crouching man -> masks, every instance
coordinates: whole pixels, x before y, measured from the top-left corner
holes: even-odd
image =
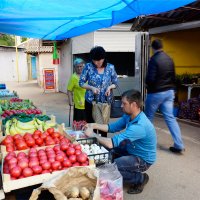
[[[96,137],[99,142],[106,147],[110,149],[114,160],[116,163],[120,172],[123,177],[123,181],[131,185],[127,192],[130,194],[137,194],[142,192],[144,187],[149,180],[149,175],[143,172],[149,169],[150,166],[155,162],[156,158],[156,133],[153,125],[142,111],[142,97],[139,91],[134,90],[130,90],[122,93],[122,106],[124,114],[120,119],[113,123],[109,123],[108,125],[104,124],[91,123],[86,125],[85,134],[90,137]],[[113,133],[123,131],[115,135],[111,138],[102,137],[93,132],[93,129],[97,129],[103,131]]]

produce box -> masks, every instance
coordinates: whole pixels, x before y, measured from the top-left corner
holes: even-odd
[[[57,168],[58,171],[54,171],[53,165],[52,163],[56,161],[51,162],[53,161],[50,162],[50,155],[48,155],[46,148],[47,147],[43,147],[43,148],[47,154],[48,158],[47,160],[51,163],[51,168],[46,170],[47,169],[42,167],[44,166],[41,164],[40,163],[43,156],[44,155],[40,155],[40,159],[38,156],[39,162],[38,166],[39,165],[43,168],[42,170],[46,172],[43,174],[40,172],[38,175],[34,173],[34,174],[28,177],[26,177],[15,179],[11,178],[11,175],[6,173],[5,174],[5,170],[4,161],[7,154],[8,153],[3,153],[2,156],[2,167],[1,172],[2,176],[3,188],[4,192],[10,192],[10,191],[26,187],[42,183],[52,178],[56,177],[61,173],[69,169],[64,165],[64,161],[60,161],[60,168]],[[90,159],[88,160],[90,161],[86,161],[90,164],[89,165],[94,167],[94,161]],[[29,150],[25,150],[23,151],[27,156],[29,151]],[[29,157],[28,165],[30,165],[30,159],[34,157]],[[73,165],[67,166],[72,169],[75,163]],[[9,165],[13,164],[9,162],[12,159],[9,159],[8,164]],[[17,156],[17,164],[20,160]],[[53,170],[51,173],[48,172],[50,169]],[[29,166],[29,167],[33,169],[31,166]],[[76,162],[78,162],[78,157],[77,160]],[[19,176],[22,176],[22,172],[21,175]]]
[[[70,170],[65,171],[57,177],[53,178],[50,180],[42,184],[42,186],[34,190],[31,195],[30,200],[35,200],[40,199],[39,196],[45,190],[49,190],[50,193],[54,195],[55,200],[68,200],[66,199],[73,200],[100,200],[99,184],[98,171],[93,167],[75,167],[73,168],[68,169]]]
[[[50,116],[50,117],[46,115],[40,115],[34,116],[36,115],[30,116],[32,115],[27,115],[23,113],[24,114],[9,116],[11,117],[2,120],[2,131],[4,135],[14,135],[18,133],[22,134],[23,135],[28,132],[28,133],[32,133],[36,130],[46,131],[48,128],[57,126],[56,119],[57,118],[53,115]]]
[[[71,130],[65,130],[67,134],[71,136],[73,138],[77,140],[79,139],[83,139],[88,138],[83,132],[84,131],[78,130],[79,131]]]
[[[111,163],[112,160],[111,155],[110,155],[108,150],[98,142],[96,138],[87,138],[85,139],[78,139],[77,142],[81,144],[82,150],[82,151],[86,153],[90,159],[93,159],[96,166],[99,166],[106,163]]]
[[[58,135],[58,132],[60,136],[58,137],[60,138],[59,140],[58,138],[56,143],[56,138],[53,138],[53,135],[50,135],[52,139],[53,139],[55,143],[53,144],[48,144],[47,146],[47,143],[41,144],[41,145],[36,147],[32,146],[29,146],[28,142],[26,142],[26,135],[22,136],[23,141],[26,143],[27,147],[25,148],[19,149],[21,148],[17,148],[16,141],[14,140],[14,136],[10,136],[13,138],[14,144],[14,152],[19,152],[23,150],[29,149],[33,147],[37,149],[40,149],[46,147],[54,147],[55,145],[60,144],[61,140],[61,136],[62,138],[63,136],[68,139],[72,144],[75,141],[74,138],[67,134],[64,130],[64,126],[62,123],[61,125],[57,124],[57,128],[54,129],[54,133]],[[11,137],[9,136],[0,136],[0,144],[1,142],[0,148],[2,153],[6,153],[10,151],[6,149],[6,145],[3,145],[2,142],[6,137]],[[34,142],[35,143],[37,143],[37,139],[31,138]],[[7,140],[7,143],[11,144],[10,140]],[[43,139],[43,142],[45,142],[45,139]],[[34,133],[33,136],[34,138]]]

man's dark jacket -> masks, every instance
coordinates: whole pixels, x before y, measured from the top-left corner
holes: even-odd
[[[148,69],[146,78],[146,82],[147,92],[149,93],[153,93],[160,92],[172,89],[175,89],[175,72],[174,63],[172,59],[164,52],[163,51],[159,51],[155,53],[151,58],[148,65]]]

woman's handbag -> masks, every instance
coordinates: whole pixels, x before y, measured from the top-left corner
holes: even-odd
[[[122,102],[121,99],[121,91],[118,85],[117,86],[116,88],[120,96],[118,98],[114,96],[111,104],[111,108],[110,117],[113,118],[118,118],[122,116],[124,114],[121,106]]]
[[[108,124],[110,119],[110,111],[111,107],[110,104],[106,103],[96,102],[98,101],[93,101],[92,104],[93,105],[92,110],[92,116],[95,122],[101,124]]]
[[[93,101],[92,103],[93,105],[92,112],[92,116],[95,122],[101,124],[107,124],[109,122],[110,116],[110,106],[111,108],[110,104],[106,103],[97,102]]]

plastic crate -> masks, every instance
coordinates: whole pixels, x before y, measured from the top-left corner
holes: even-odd
[[[0,85],[0,89],[6,89],[6,84],[2,83]]]
[[[86,138],[82,139],[77,139],[76,141],[83,145],[87,144],[89,145],[96,144],[105,152],[100,153],[92,154],[94,153],[88,154],[88,156],[89,158],[94,160],[94,162],[97,167],[106,163],[111,163],[112,159],[110,154],[108,150],[98,142],[96,138]]]

